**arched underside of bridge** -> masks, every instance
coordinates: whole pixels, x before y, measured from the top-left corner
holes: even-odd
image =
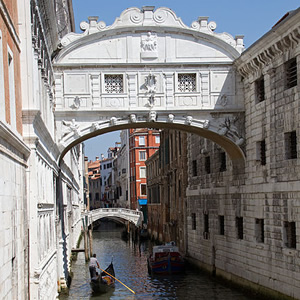
[[[76,136],[76,134],[69,134],[61,143],[61,154],[59,160],[59,162],[70,149],[79,143],[83,142],[88,139],[107,133],[119,130],[134,128],[147,128],[166,129],[179,130],[199,135],[216,143],[226,151],[232,160],[233,165],[240,166],[244,164],[244,154],[239,144],[244,142],[242,138],[240,140],[235,136],[236,141],[234,141],[225,135],[222,135],[214,131],[203,128],[203,122],[199,122],[191,120],[191,125],[186,125],[187,119],[183,118],[177,122],[150,122],[145,121],[132,123],[128,120],[127,125],[124,120],[116,121],[122,124],[111,126],[109,121],[99,125],[99,129],[96,130],[92,129],[93,125],[88,126],[82,130],[82,136]],[[231,133],[229,128],[222,127],[222,133],[226,132],[225,134]],[[220,131],[220,127],[216,129]]]

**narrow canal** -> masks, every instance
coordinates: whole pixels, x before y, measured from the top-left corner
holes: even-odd
[[[101,268],[105,269],[113,258],[116,278],[135,291],[135,295],[120,283],[116,282],[115,289],[108,293],[103,295],[93,295],[89,283],[89,274],[88,265],[85,261],[83,253],[79,253],[76,261],[72,263],[73,279],[67,295],[60,295],[59,300],[90,299],[109,299],[120,300],[135,299],[144,300],[148,299],[181,300],[189,299],[222,300],[241,300],[258,299],[255,297],[247,296],[241,292],[225,286],[221,284],[206,274],[194,269],[187,269],[186,274],[173,276],[160,276],[152,277],[148,275],[147,270],[148,243],[143,243],[139,246],[129,241],[125,241],[121,239],[122,229],[113,223],[102,223],[98,230],[93,232],[94,243],[93,247],[98,259]]]

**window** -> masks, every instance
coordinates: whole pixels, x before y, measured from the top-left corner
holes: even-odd
[[[146,167],[140,167],[140,178],[146,178]]]
[[[236,222],[237,238],[239,239],[243,239],[243,217],[236,217]]]
[[[286,89],[288,89],[297,85],[297,65],[296,58],[293,58],[285,63],[285,67],[286,83]]]
[[[256,241],[259,243],[264,243],[264,219],[255,219],[255,233]]]
[[[220,172],[222,172],[226,171],[226,154],[225,152],[221,152],[220,155]]]
[[[219,215],[218,219],[219,221],[219,233],[220,235],[224,235],[225,233],[225,228],[224,217],[223,215]]]
[[[10,112],[10,123],[12,127],[12,128],[16,129],[16,109],[15,92],[15,88],[14,69],[14,64],[13,55],[12,51],[11,51],[8,46],[8,65],[9,85],[9,92]]]
[[[141,161],[145,161],[146,159],[146,151],[139,151],[139,160]]]
[[[105,74],[107,75],[104,75],[104,89],[106,93],[116,94],[117,93],[122,93],[124,92],[123,87],[123,75],[119,74],[109,75]]]
[[[158,144],[160,143],[160,137],[161,136],[157,135],[155,137],[155,143]]]
[[[209,215],[206,213],[204,213],[204,230],[203,235],[204,239],[209,239]]]
[[[196,230],[196,214],[194,213],[191,214],[192,224],[192,230]]]
[[[285,246],[289,248],[293,248],[296,249],[296,226],[295,222],[284,222],[284,242]]]
[[[190,74],[186,73],[188,74],[178,74],[178,91],[181,92],[196,92],[196,74]]]
[[[263,140],[256,143],[256,145],[257,161],[259,161],[261,165],[266,165],[266,145],[265,140]]]
[[[211,173],[211,169],[210,156],[206,156],[205,159],[205,170],[207,174],[210,174]]]
[[[197,176],[197,162],[198,161],[194,160],[192,162],[192,176]]]
[[[139,146],[145,146],[145,136],[139,136]]]
[[[0,29],[0,31],[0,69],[0,120],[5,120],[5,97],[4,90],[5,92],[4,85],[4,79],[3,60],[3,54],[2,37],[2,33]]]
[[[141,184],[140,186],[141,194],[142,196],[146,196],[147,194],[147,188],[146,184]]]
[[[286,159],[293,159],[297,158],[297,138],[296,131],[292,131],[284,134],[285,146]]]
[[[265,94],[264,81],[264,77],[263,77],[259,78],[259,79],[255,81],[255,87],[256,103],[257,103],[261,102],[265,100]]]

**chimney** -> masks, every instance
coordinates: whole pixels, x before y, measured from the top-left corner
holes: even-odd
[[[100,160],[99,159],[99,156],[96,156],[96,161]]]

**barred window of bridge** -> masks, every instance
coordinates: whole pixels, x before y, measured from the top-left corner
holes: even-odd
[[[196,230],[196,214],[194,213],[191,214],[192,224],[192,230]]]
[[[211,172],[211,165],[210,156],[206,156],[205,159],[205,168],[206,174],[210,174]]]
[[[115,74],[111,75],[106,74],[104,77],[104,88],[106,93],[116,94],[125,92],[124,91],[123,88],[123,75],[119,74]]]
[[[196,92],[196,74],[191,74],[187,73],[185,74],[178,74],[178,91],[181,92]]]

